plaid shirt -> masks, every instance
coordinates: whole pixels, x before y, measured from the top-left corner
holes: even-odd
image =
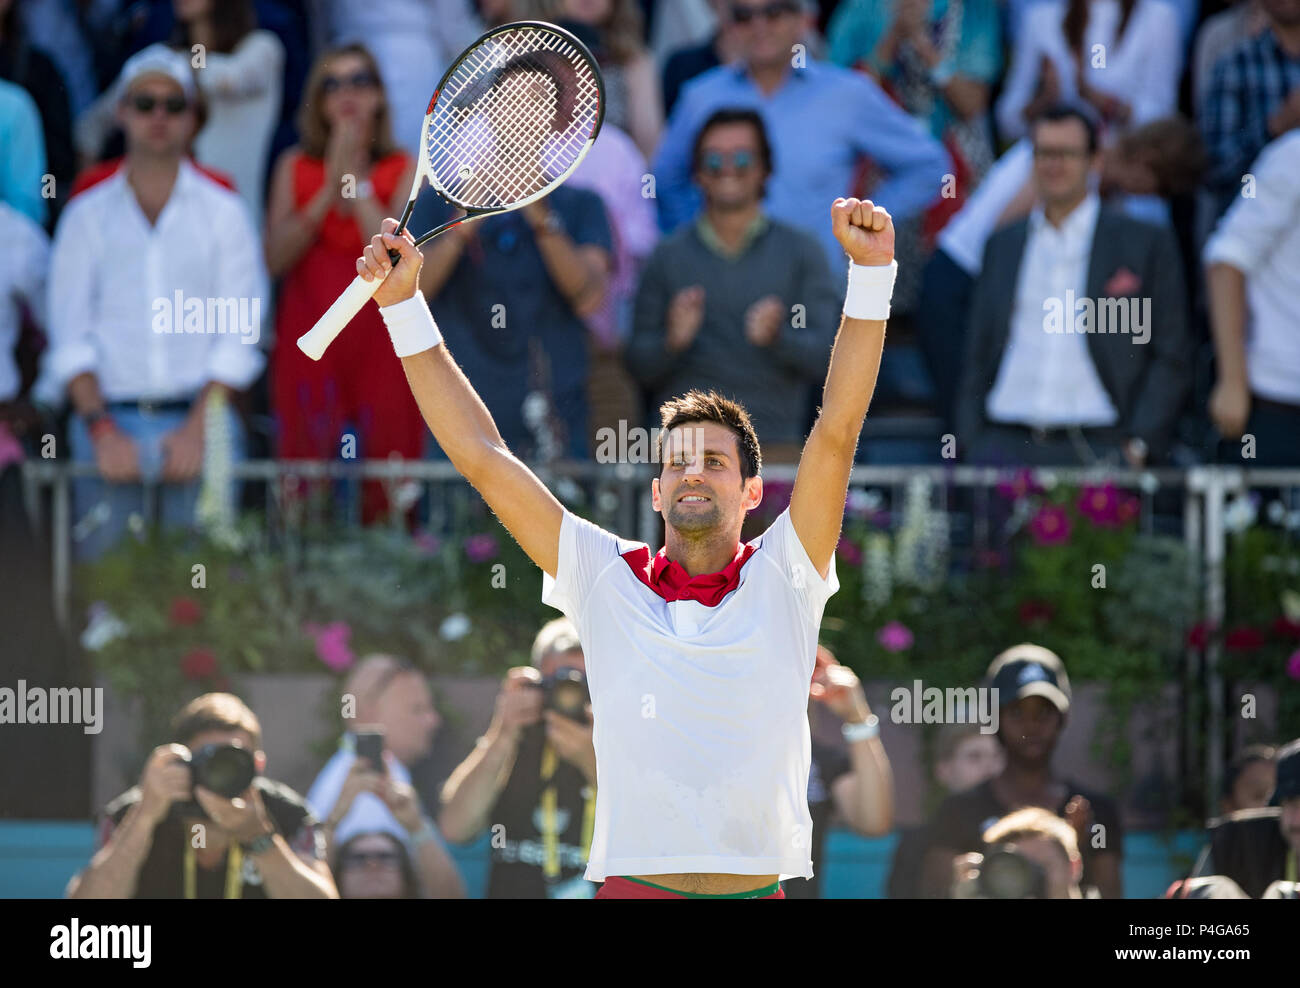
[[[1279,45],[1272,31],[1266,29],[1261,35],[1242,42],[1228,51],[1214,65],[1202,112],[1202,129],[1209,157],[1206,184],[1219,200],[1220,215],[1240,192],[1241,177],[1246,173],[1259,153],[1273,138],[1268,131],[1268,119],[1285,101],[1289,92],[1300,86],[1300,58],[1288,56]]]

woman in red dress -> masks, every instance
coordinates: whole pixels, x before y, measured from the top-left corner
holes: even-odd
[[[310,360],[295,346],[298,337],[312,327],[356,275],[355,261],[385,216],[401,216],[414,177],[415,162],[393,142],[388,108],[375,62],[364,46],[350,45],[324,52],[309,74],[299,118],[300,143],[281,154],[272,177],[265,242],[268,270],[280,282],[270,394],[277,430],[277,455],[283,459],[389,458],[420,459],[425,427],[375,306],[368,304],[318,362]],[[388,500],[382,482],[369,480],[363,487],[363,520],[368,523],[387,514]]]

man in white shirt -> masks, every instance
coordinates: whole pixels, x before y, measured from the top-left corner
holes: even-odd
[[[1300,131],[1293,130],[1266,147],[1253,166],[1257,191],[1253,198],[1240,197],[1224,216],[1205,247],[1210,324],[1217,358],[1217,380],[1210,397],[1209,414],[1225,441],[1224,461],[1249,466],[1300,466],[1300,182]],[[1237,442],[1248,434],[1254,442]]]
[[[836,199],[831,210],[833,234],[852,259],[843,318],[832,355],[820,415],[807,440],[789,506],[757,540],[740,543],[741,523],[762,500],[761,452],[744,408],[718,395],[692,392],[662,406],[662,472],[652,483],[652,503],[666,521],[665,549],[625,541],[570,513],[506,447],[488,413],[444,345],[417,285],[421,258],[409,236],[395,237],[396,221],[389,218],[357,264],[364,278],[386,278],[375,296],[422,413],[442,448],[543,572],[543,599],[571,618],[583,643],[594,721],[597,791],[587,880],[605,882],[597,898],[782,897],[781,877],[811,877],[811,821],[807,799],[811,747],[806,707],[823,607],[838,585],[833,565],[854,453],[878,373],[895,274],[893,223],[885,209],[857,199]],[[389,247],[401,252],[397,266],[388,263]]]
[[[1190,382],[1190,345],[1180,256],[1171,231],[1135,220],[1103,206],[1090,185],[1100,161],[1095,125],[1077,109],[1063,106],[1042,115],[1033,128],[1034,173],[1039,203],[1027,219],[1008,225],[989,239],[971,303],[969,333],[955,415],[957,445],[966,459],[998,465],[1142,465],[1165,455]]]
[[[245,390],[259,375],[265,361],[257,345],[267,291],[259,240],[240,197],[199,173],[185,158],[197,125],[195,79],[186,56],[155,45],[130,59],[122,71],[118,116],[127,138],[124,167],[70,202],[56,230],[49,284],[50,373],[74,404],[68,437],[74,461],[96,463],[102,478],[79,480],[74,487],[74,537],[79,557],[91,558],[113,543],[145,502],[138,482],[166,481],[159,498],[164,523],[193,521],[205,448],[205,405],[209,395]],[[226,402],[228,447],[218,452],[231,461],[242,457],[244,432]]]

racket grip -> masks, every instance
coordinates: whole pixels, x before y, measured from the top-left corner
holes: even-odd
[[[300,350],[313,360],[320,360],[326,350],[383,284],[382,280],[365,281],[359,274],[348,287],[322,316],[311,329],[296,341]]]

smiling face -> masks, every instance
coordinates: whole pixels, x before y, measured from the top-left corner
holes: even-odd
[[[696,165],[696,178],[709,208],[726,210],[748,208],[759,201],[767,174],[763,163],[758,134],[750,123],[737,122],[717,125],[710,128],[701,140]]]
[[[662,474],[652,482],[653,505],[669,526],[686,535],[697,536],[716,530],[734,527],[738,533],[745,514],[758,505],[762,495],[761,478],[742,479],[739,446],[736,434],[726,426],[712,422],[690,422],[677,426],[664,437]]]

